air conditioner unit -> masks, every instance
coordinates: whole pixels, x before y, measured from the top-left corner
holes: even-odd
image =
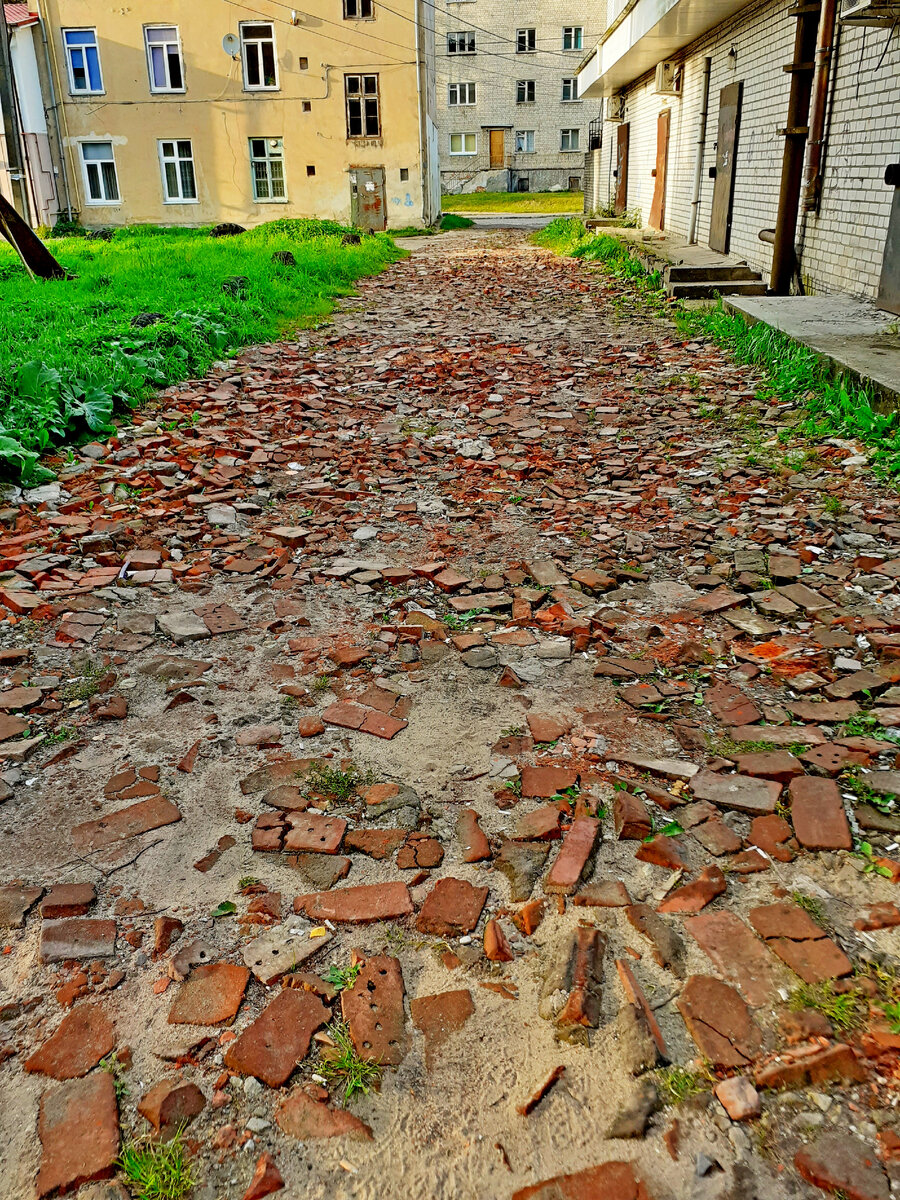
[[[680,95],[681,90],[682,68],[679,64],[669,61],[663,61],[656,66],[654,94],[661,95]]]
[[[840,20],[858,25],[891,26],[900,20],[900,2],[896,0],[841,0]]]
[[[624,122],[625,118],[625,95],[620,93],[609,96],[606,100],[605,120],[618,123]]]

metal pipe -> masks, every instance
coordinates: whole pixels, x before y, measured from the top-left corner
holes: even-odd
[[[15,207],[21,216],[27,220],[29,211],[22,152],[21,132],[19,126],[11,59],[10,34],[6,18],[5,5],[0,2],[0,105],[2,109],[3,129],[6,147],[7,169]]]
[[[699,208],[701,200],[702,167],[704,158],[708,119],[712,58],[705,56],[703,71],[703,95],[695,159],[689,237],[689,244],[696,244],[698,239]]]
[[[822,165],[824,150],[826,113],[828,105],[830,75],[836,24],[837,0],[823,0],[820,16],[816,54],[816,64],[809,122],[809,135],[806,152],[806,162],[803,185],[803,207],[805,211],[819,211],[822,183]]]
[[[820,8],[798,7],[796,12],[788,11],[797,21],[793,61],[791,65],[791,84],[786,127],[784,131],[785,143],[775,240],[769,291],[775,295],[789,295],[794,276],[798,271],[796,240],[813,75],[812,67],[805,66],[814,60]]]
[[[65,202],[68,221],[72,223],[73,215],[67,165],[59,115],[59,106],[45,22],[43,16],[39,14],[39,27],[41,32],[49,89],[49,110],[52,114],[56,137],[56,146],[59,162],[59,167],[65,198]]]

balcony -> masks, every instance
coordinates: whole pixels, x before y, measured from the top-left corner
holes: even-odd
[[[754,0],[613,0],[609,8],[607,30],[592,54],[583,64],[578,76],[579,96],[585,99],[602,97],[620,90],[716,26],[722,23],[750,4]]]

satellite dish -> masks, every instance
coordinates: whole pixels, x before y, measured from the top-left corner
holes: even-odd
[[[225,52],[232,57],[236,57],[240,48],[240,43],[239,39],[236,35],[229,33],[223,38],[222,45]]]

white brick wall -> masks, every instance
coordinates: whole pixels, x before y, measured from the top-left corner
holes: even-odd
[[[471,190],[474,186],[507,187],[508,171],[529,177],[530,190],[567,185],[571,175],[582,179],[589,122],[600,114],[600,101],[562,102],[562,78],[574,76],[585,51],[597,42],[604,24],[604,2],[585,6],[577,0],[550,0],[513,4],[508,0],[442,0],[433,7],[436,43],[437,118],[443,185],[447,191]],[[490,172],[489,127],[505,129],[506,168]],[[447,33],[474,29],[476,45],[475,55],[448,55]],[[452,108],[448,102],[448,84],[455,82],[476,83],[476,105]],[[451,133],[476,133],[477,155],[460,157],[449,154]],[[582,25],[584,51],[563,52],[563,28]],[[537,51],[521,54],[516,53],[516,29],[536,28]],[[515,131],[534,130],[534,153],[515,154]],[[536,102],[521,104],[516,102],[517,80],[534,80]],[[561,152],[561,129],[579,129],[579,151]]]
[[[666,212],[666,229],[688,234],[694,158],[702,95],[703,58],[712,57],[709,115],[701,192],[699,240],[707,241],[713,188],[708,169],[714,165],[720,90],[731,82],[744,81],[743,102],[736,166],[731,251],[768,277],[773,247],[758,240],[758,231],[776,225],[784,140],[776,132],[785,125],[791,78],[781,68],[792,61],[796,21],[787,14],[788,0],[768,0],[747,9],[674,57],[685,65],[681,98],[655,96],[651,76],[637,81],[626,93],[626,119],[630,124],[628,208],[638,208],[646,221],[653,193],[657,115],[664,105],[672,109]],[[802,214],[798,237],[804,283],[809,291],[842,291],[873,297],[877,292],[893,192],[882,183],[885,165],[900,160],[900,35],[887,42],[890,30],[842,25],[820,213]],[[615,124],[605,122],[599,193],[605,198],[614,193]]]

